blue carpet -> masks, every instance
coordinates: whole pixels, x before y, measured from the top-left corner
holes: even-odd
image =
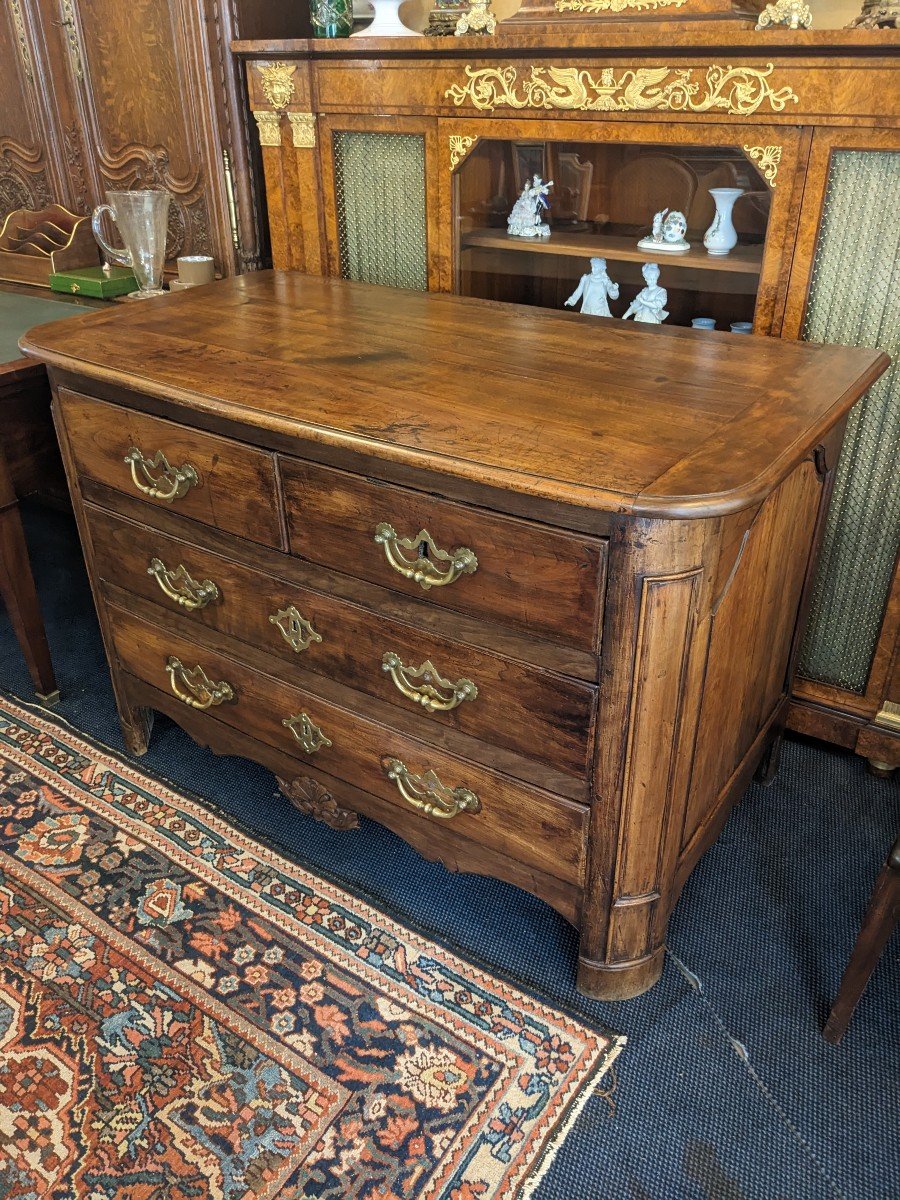
[[[900,1193],[898,1030],[900,956],[897,938],[889,945],[840,1047],[826,1045],[819,1031],[850,951],[874,880],[896,831],[898,783],[872,779],[856,757],[819,745],[789,741],[777,782],[769,789],[752,788],[688,883],[670,926],[670,953],[661,982],[647,995],[623,1004],[590,1003],[573,991],[576,935],[550,907],[510,886],[476,876],[454,875],[424,860],[392,833],[366,820],[359,831],[339,834],[297,813],[279,796],[270,773],[240,759],[215,757],[159,716],[150,749],[140,766],[208,799],[296,858],[468,956],[629,1039],[605,1094],[591,1099],[538,1193],[541,1200],[896,1200]],[[56,711],[73,725],[124,754],[101,644],[71,519],[32,508],[26,512],[29,540],[63,700]],[[27,700],[33,696],[6,618],[0,615],[0,686]]]

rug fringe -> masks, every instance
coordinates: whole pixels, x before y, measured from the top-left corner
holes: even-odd
[[[570,1132],[589,1101],[596,1093],[599,1084],[614,1063],[627,1041],[625,1036],[619,1035],[598,1068],[590,1082],[590,1086],[585,1086],[582,1093],[572,1105],[564,1120],[558,1125],[545,1147],[534,1169],[523,1183],[518,1193],[518,1200],[531,1200],[556,1158]]]

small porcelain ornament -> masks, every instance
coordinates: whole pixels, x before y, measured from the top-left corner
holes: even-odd
[[[713,221],[704,236],[704,245],[710,255],[724,256],[728,254],[738,242],[738,236],[732,221],[732,212],[735,202],[743,194],[744,188],[709,188],[717,209]]]
[[[657,263],[645,263],[642,272],[646,286],[640,291],[623,315],[623,321],[632,316],[635,322],[661,324],[669,315],[665,308],[667,300],[667,290],[659,286],[660,269]]]
[[[682,254],[690,250],[690,245],[685,239],[687,224],[684,214],[679,211],[664,209],[654,215],[651,234],[641,239],[637,244],[638,248],[656,253],[656,252]]]
[[[544,182],[539,175],[535,174],[531,183],[526,183],[508,218],[508,233],[513,236],[530,238],[539,237],[549,237],[551,232],[550,226],[542,221],[543,212],[550,209],[546,198],[553,185],[553,181]]]
[[[609,299],[617,300],[619,296],[619,285],[610,279],[606,270],[606,259],[595,257],[590,259],[591,271],[582,276],[576,289],[566,301],[564,305],[574,307],[578,300],[582,300],[580,312],[584,314],[608,317],[612,316],[608,303]]]

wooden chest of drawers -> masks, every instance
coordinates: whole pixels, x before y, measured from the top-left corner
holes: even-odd
[[[370,815],[451,868],[494,874],[542,897],[582,930],[577,984],[588,995],[623,999],[650,987],[661,971],[667,919],[687,875],[756,770],[772,771],[779,742],[816,539],[848,410],[886,365],[884,355],[673,329],[634,330],[619,323],[292,275],[264,273],[31,331],[22,348],[48,363],[55,390],[55,413],[128,748],[145,750],[154,709],[169,714],[200,742],[268,765],[294,806],[340,829]]]

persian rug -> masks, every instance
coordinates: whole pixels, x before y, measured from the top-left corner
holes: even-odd
[[[568,1128],[620,1048],[622,1040],[596,1030],[487,973],[252,839],[211,809],[142,774],[66,727],[0,697],[0,1196],[8,1200],[496,1200],[532,1194]]]

